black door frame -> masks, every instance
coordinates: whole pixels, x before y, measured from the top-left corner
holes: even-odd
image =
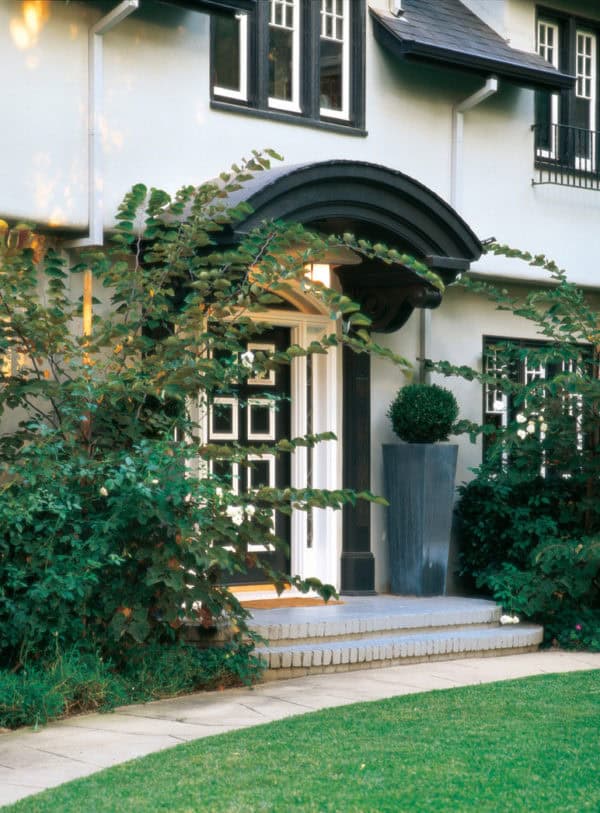
[[[253,210],[246,220],[222,235],[221,240],[234,242],[265,220],[277,219],[301,223],[329,233],[353,232],[357,236],[380,240],[410,253],[423,261],[448,284],[482,255],[482,246],[476,235],[449,204],[426,187],[403,173],[382,166],[358,161],[333,160],[316,163],[281,167],[259,173],[241,189],[228,198],[232,206],[247,200]],[[344,290],[371,308],[375,330],[396,330],[404,324],[416,307],[436,307],[441,299],[436,289],[408,269],[399,268],[395,277],[390,277],[389,270],[363,264],[339,275]],[[343,485],[361,489],[370,487],[370,358],[363,354],[354,356],[343,351]],[[372,594],[374,590],[374,558],[370,548],[370,503],[354,512],[344,511],[341,569],[341,591],[348,594]]]

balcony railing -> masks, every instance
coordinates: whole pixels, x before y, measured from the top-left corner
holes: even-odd
[[[560,124],[534,125],[535,137],[535,166],[538,174],[532,181],[533,185],[542,184],[553,184],[588,189],[600,190],[600,157],[598,152],[600,143],[598,131]]]

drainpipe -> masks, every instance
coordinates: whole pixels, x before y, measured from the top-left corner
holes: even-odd
[[[101,246],[103,242],[103,184],[101,132],[100,128],[103,110],[103,36],[115,27],[139,7],[139,0],[124,0],[90,28],[88,46],[88,214],[89,232],[88,236],[65,244],[66,248],[78,248],[92,246]]]
[[[463,174],[462,170],[463,150],[464,114],[478,105],[497,92],[498,88],[498,79],[492,76],[487,79],[483,87],[453,107],[452,148],[451,183],[451,191],[450,200],[452,207],[460,213],[462,206],[462,182]]]
[[[497,92],[498,88],[498,79],[492,76],[487,79],[484,86],[477,91],[454,106],[452,112],[452,142],[450,202],[453,208],[460,214],[462,209],[463,151],[464,114],[478,105]],[[431,339],[431,309],[420,309],[419,356],[422,360],[430,357]],[[429,383],[430,375],[424,371],[424,363],[420,363],[419,380],[423,383]]]
[[[103,245],[103,179],[101,132],[100,128],[103,110],[103,36],[115,27],[139,7],[139,0],[123,0],[120,4],[90,27],[88,45],[88,236],[64,243],[65,248],[82,248]],[[92,307],[93,285],[91,268],[83,271],[83,335],[90,336],[92,329]]]

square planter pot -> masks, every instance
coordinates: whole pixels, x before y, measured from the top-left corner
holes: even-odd
[[[454,444],[403,444],[383,444],[383,453],[386,497],[389,503],[387,522],[391,592],[395,594],[425,596],[444,595],[445,589],[454,501],[455,477],[458,447]]]

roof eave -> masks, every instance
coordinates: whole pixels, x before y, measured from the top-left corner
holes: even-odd
[[[522,86],[540,90],[556,92],[574,87],[576,78],[552,69],[545,70],[446,49],[414,40],[403,39],[388,28],[378,16],[372,13],[375,39],[385,48],[399,59],[427,62],[433,64],[450,66],[456,69],[485,76],[494,75],[508,80]]]
[[[159,0],[159,2],[197,12],[213,14],[229,14],[243,12],[247,13],[253,11],[256,7],[256,0]]]

